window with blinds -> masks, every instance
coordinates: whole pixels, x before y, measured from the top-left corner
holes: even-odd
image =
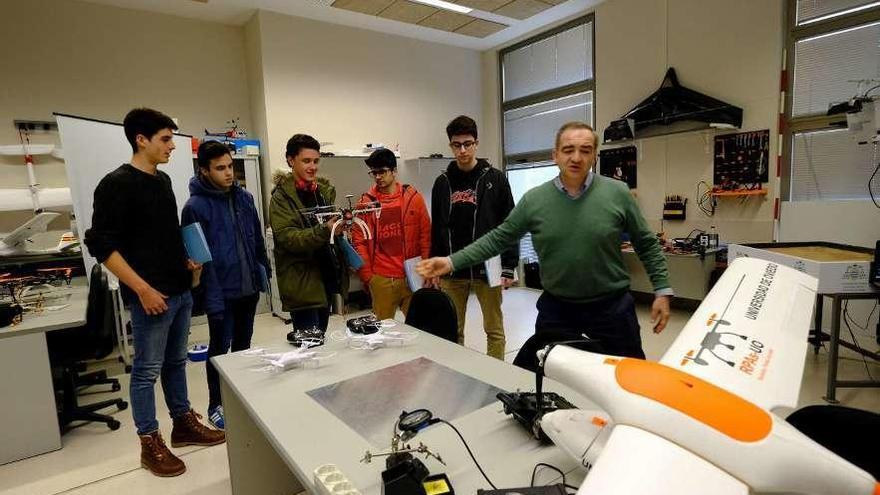
[[[866,200],[880,196],[880,185],[874,175],[878,165],[878,151],[870,144],[858,144],[855,134],[846,129],[846,114],[827,115],[830,106],[859,97],[880,95],[880,1],[848,0],[790,0],[788,59],[789,83],[785,148],[786,159],[782,184],[783,199],[790,201],[821,201]]]
[[[791,201],[802,201],[862,200],[869,197],[868,182],[873,172],[876,159],[872,146],[855,144],[849,132],[845,129],[833,129],[793,134],[792,148]]]
[[[823,34],[800,40],[795,45],[795,68],[793,94],[792,117],[800,117],[826,113],[830,104],[845,101],[870,88],[863,82],[873,79],[880,81],[880,22]]]
[[[876,1],[862,0],[797,0],[796,21],[798,25],[806,25],[860,12],[868,9],[880,3]]]
[[[593,107],[595,86],[594,78],[593,15],[576,20],[503,50],[500,55],[502,80],[501,100],[504,165],[516,204],[527,191],[558,176],[558,168],[551,158],[557,130],[565,123],[572,121],[584,121],[593,126],[594,112]],[[539,261],[527,234],[521,242],[521,259],[525,262]]]

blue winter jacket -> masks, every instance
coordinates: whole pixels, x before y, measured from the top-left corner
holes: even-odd
[[[194,296],[203,298],[204,310],[210,318],[222,318],[226,300],[240,297],[242,289],[242,264],[239,258],[236,242],[236,234],[229,203],[229,195],[196,176],[190,179],[190,197],[183,209],[181,223],[185,226],[196,222],[200,223],[212,256],[212,261],[204,264],[199,291],[194,289]],[[231,189],[235,214],[247,257],[256,289],[264,292],[268,289],[263,286],[271,273],[263,236],[253,196],[236,182]]]

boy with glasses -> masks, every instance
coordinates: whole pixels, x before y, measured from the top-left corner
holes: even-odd
[[[407,282],[404,266],[405,259],[420,257],[426,260],[430,253],[431,241],[431,224],[423,197],[412,185],[397,183],[397,167],[395,154],[387,149],[377,149],[365,160],[375,184],[359,199],[359,206],[379,202],[382,208],[380,216],[362,215],[369,228],[371,238],[367,239],[359,229],[352,229],[354,246],[365,263],[358,272],[365,288],[372,296],[373,310],[378,319],[393,318],[398,308],[406,315],[412,294]]]
[[[432,191],[432,233],[431,256],[447,256],[464,248],[503,222],[514,206],[509,184],[504,174],[490,165],[486,160],[476,158],[478,143],[478,131],[474,120],[466,116],[459,116],[448,124],[446,131],[455,159],[435,181]],[[485,265],[478,265],[457,271],[440,281],[441,289],[450,296],[456,309],[458,322],[458,342],[464,345],[464,327],[468,297],[472,289],[476,293],[482,312],[487,341],[487,355],[504,360],[505,339],[501,309],[502,289],[512,285],[514,272],[519,262],[519,243],[513,243],[501,254],[502,286],[489,287]]]

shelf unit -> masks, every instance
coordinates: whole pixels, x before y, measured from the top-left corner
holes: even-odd
[[[709,194],[714,197],[731,197],[754,196],[764,196],[768,194],[768,190],[763,188],[759,189],[741,190],[713,191]]]

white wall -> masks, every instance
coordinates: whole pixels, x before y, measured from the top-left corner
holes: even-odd
[[[305,132],[319,140],[334,142],[325,150],[337,152],[348,149],[361,149],[365,143],[380,142],[392,147],[398,143],[404,159],[448,151],[445,127],[449,120],[460,114],[470,115],[482,126],[481,62],[479,52],[273,13],[260,11],[254,21],[259,25],[247,27],[248,37],[259,34],[266,111],[267,139],[264,149],[265,177],[268,182],[269,168],[286,167],[283,156],[286,142],[293,133]],[[370,183],[364,173],[365,189]]]
[[[769,129],[771,137],[770,156],[775,156],[783,30],[783,0],[745,0],[734,2],[722,0],[607,0],[596,7],[595,18],[596,124],[599,132],[657,89],[668,67],[674,67],[681,83],[687,87],[741,107],[744,111],[743,131]],[[692,229],[716,225],[725,241],[771,240],[773,224],[773,199],[751,199],[742,206],[738,200],[723,200],[713,220],[701,215],[695,204],[696,184],[700,179],[712,183],[712,155],[713,133],[708,131],[657,137],[638,140],[638,200],[645,216],[655,230],[660,230],[663,199],[667,194],[689,197],[688,221],[666,221],[661,227],[671,236],[684,236]],[[498,102],[497,68],[493,70],[494,83],[485,82],[484,118],[491,127],[497,110],[490,101]],[[484,53],[484,69],[490,71],[497,63],[497,50]],[[775,177],[771,177],[770,190],[775,191]],[[500,138],[493,145],[500,152]],[[498,130],[487,133],[497,138]],[[771,160],[771,176],[775,168]]]
[[[217,128],[233,117],[240,117],[243,126],[250,131],[252,123],[245,70],[243,28],[69,0],[29,0],[25,2],[4,2],[0,23],[0,46],[4,46],[0,74],[0,144],[16,144],[19,137],[12,124],[12,119],[52,120],[52,112],[61,112],[120,122],[128,110],[136,106],[151,106],[179,119],[182,132],[201,135],[205,127]],[[27,175],[19,157],[0,157],[0,187],[27,187]],[[37,178],[46,187],[65,187],[67,182],[63,165],[59,160],[37,157]],[[0,232],[9,231],[30,216],[30,212],[10,213],[0,213]],[[57,133],[33,135],[36,142],[57,142]],[[66,229],[67,220],[63,216],[49,228]]]

